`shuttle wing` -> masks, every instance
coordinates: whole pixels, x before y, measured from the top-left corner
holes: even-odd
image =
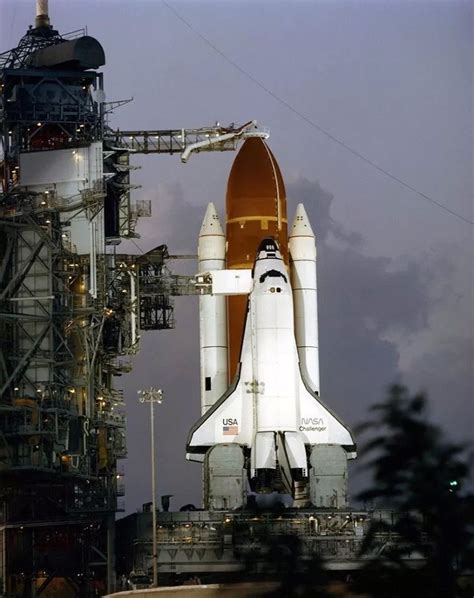
[[[319,444],[335,444],[341,446],[350,453],[354,452],[356,447],[354,439],[350,431],[322,401],[307,385],[302,375],[300,381],[299,395],[300,407],[300,420],[298,423],[298,431],[304,436],[304,444],[312,445]]]
[[[250,446],[252,438],[252,395],[247,393],[244,385],[241,380],[239,372],[234,383],[209,411],[204,414],[191,429],[187,441],[187,451],[189,460],[193,460],[193,454],[204,454],[212,446],[216,444],[235,443]]]

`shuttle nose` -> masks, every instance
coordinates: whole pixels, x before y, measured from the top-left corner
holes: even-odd
[[[262,240],[258,248],[257,255],[257,259],[259,259],[262,253],[266,254],[271,253],[275,254],[280,251],[277,242],[272,238],[267,238]],[[274,257],[276,256],[271,256]]]
[[[255,261],[257,262],[261,260],[273,259],[282,260],[283,262],[283,257],[280,251],[279,244],[275,239],[271,238],[265,238],[259,245]],[[282,266],[286,267],[282,263]]]

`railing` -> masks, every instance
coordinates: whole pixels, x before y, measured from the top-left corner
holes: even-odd
[[[118,413],[113,413],[109,411],[96,411],[95,418],[98,422],[102,422],[109,425],[116,427],[125,427],[126,423],[126,416],[122,414]]]

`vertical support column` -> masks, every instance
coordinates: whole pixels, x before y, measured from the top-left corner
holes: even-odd
[[[110,594],[115,591],[115,515],[113,514],[107,517],[107,593]]]

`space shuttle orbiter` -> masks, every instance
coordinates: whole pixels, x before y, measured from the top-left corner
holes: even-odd
[[[191,428],[187,443],[187,458],[202,462],[212,447],[234,445],[240,446],[251,489],[256,491],[278,489],[293,493],[294,483],[309,478],[311,450],[318,445],[342,447],[349,459],[355,456],[355,443],[350,431],[320,398],[319,373],[315,237],[303,206],[299,205],[288,239],[285,188],[276,160],[263,140],[251,139],[245,142],[236,159],[229,180],[227,198],[227,236],[223,232],[213,203],[208,206],[199,238],[199,269],[217,280],[212,294],[200,297],[201,417]]]

